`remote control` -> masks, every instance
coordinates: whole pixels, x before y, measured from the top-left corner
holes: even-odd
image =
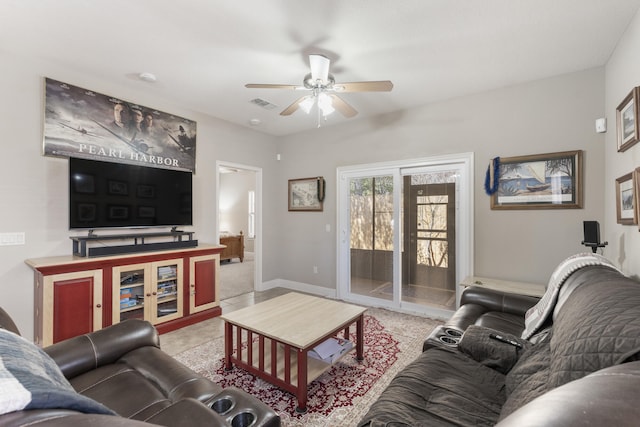
[[[507,343],[514,346],[518,348],[522,348],[523,346],[518,342],[514,340],[503,337],[503,336],[491,333],[489,336],[491,338],[501,342]]]

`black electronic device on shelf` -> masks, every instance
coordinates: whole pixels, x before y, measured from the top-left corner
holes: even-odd
[[[584,240],[580,243],[584,245],[584,246],[591,247],[593,253],[596,253],[597,248],[604,248],[609,242],[600,242],[600,236],[599,223],[596,221],[583,221]]]

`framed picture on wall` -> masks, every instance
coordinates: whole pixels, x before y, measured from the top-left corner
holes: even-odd
[[[497,191],[491,195],[491,209],[555,209],[582,208],[582,150],[504,158],[500,158],[500,162]]]
[[[635,172],[624,175],[616,179],[616,205],[617,223],[621,224],[630,225],[637,224],[636,211],[637,199],[636,201],[635,180]]]
[[[640,224],[640,209],[638,208],[638,204],[640,200],[640,166],[633,171],[632,176],[634,195],[634,220],[635,220],[634,224]]]
[[[640,87],[635,87],[625,98],[619,105],[616,110],[616,126],[617,144],[618,152],[624,152],[637,143],[640,137],[638,106],[638,100],[640,92]]]
[[[323,211],[324,189],[325,180],[321,177],[312,177],[314,178],[290,179],[288,182],[288,211]]]

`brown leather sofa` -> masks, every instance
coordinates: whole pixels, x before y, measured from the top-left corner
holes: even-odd
[[[510,295],[478,287],[469,287],[462,296],[461,305],[452,318],[428,337],[424,345],[425,351],[397,375],[359,423],[358,427],[405,426],[571,426],[596,425],[636,426],[640,417],[640,406],[634,401],[640,393],[640,283],[605,265],[588,265],[577,269],[567,276],[557,298],[557,303],[533,336],[524,340],[521,335],[525,329],[524,314],[537,300],[533,298]],[[515,345],[492,339],[490,333],[513,341]]]
[[[75,391],[100,403],[118,415],[84,413],[73,410],[55,408],[20,410],[0,415],[0,426],[87,426],[102,427],[158,425],[170,427],[219,426],[280,426],[280,419],[277,413],[257,399],[239,389],[233,388],[224,389],[183,365],[160,350],[158,333],[150,323],[139,320],[128,320],[95,332],[63,341],[43,349],[55,362]],[[0,308],[0,327],[19,334],[18,328],[5,311]]]

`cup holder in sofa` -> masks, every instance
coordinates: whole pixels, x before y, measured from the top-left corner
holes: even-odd
[[[223,415],[230,411],[233,406],[233,401],[229,398],[224,397],[213,401],[209,404],[210,408],[220,415]]]
[[[280,416],[272,409],[255,397],[235,387],[229,387],[224,389],[217,395],[210,398],[204,402],[209,407],[226,421],[225,425],[235,427],[271,427],[280,426]]]
[[[253,413],[249,412],[241,412],[233,417],[231,421],[231,427],[248,427],[252,425],[256,419],[256,417]]]
[[[457,337],[453,337],[448,335],[440,335],[442,336],[438,336],[439,341],[448,346],[457,346],[461,338]]]
[[[463,333],[462,331],[456,329],[448,328],[444,328],[444,332],[447,336],[460,339],[462,337]]]
[[[431,333],[425,341],[423,345],[423,351],[433,347],[443,346],[451,348],[456,348],[462,338],[463,332],[457,329],[451,328],[444,326],[437,326]]]

